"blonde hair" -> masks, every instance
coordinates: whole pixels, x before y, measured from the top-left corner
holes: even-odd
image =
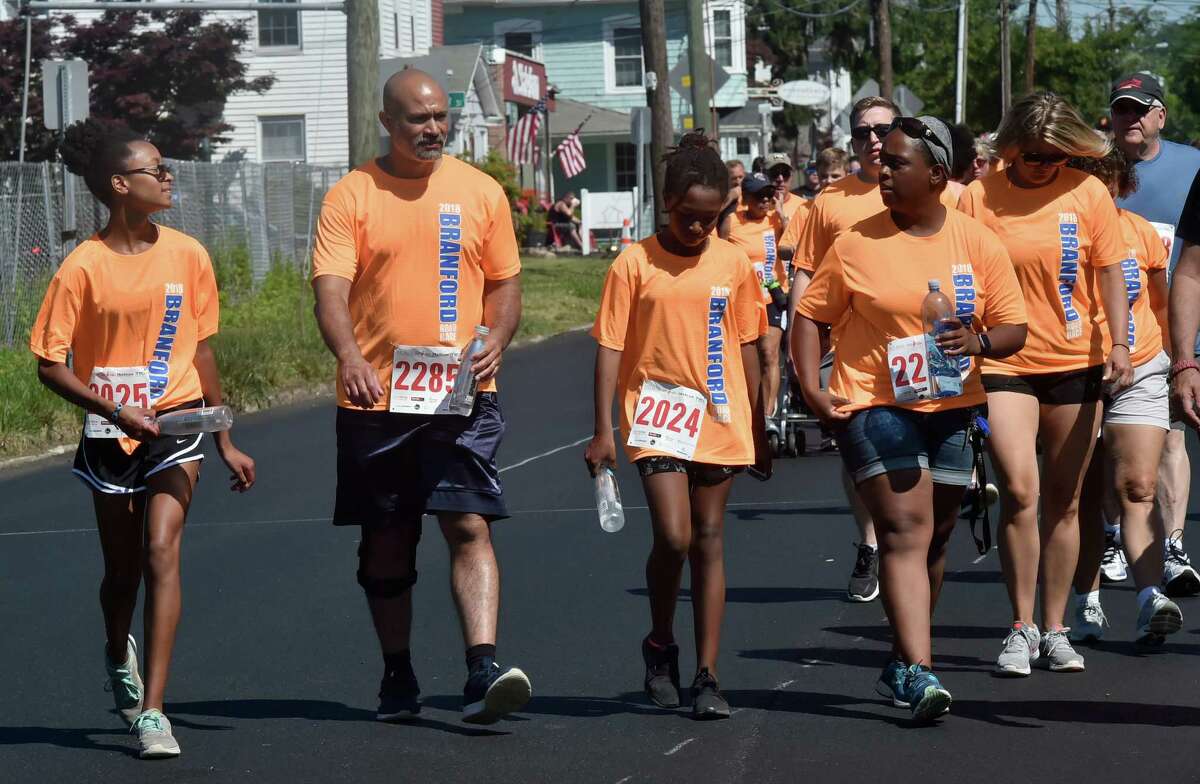
[[[901,113],[899,108],[892,100],[879,96],[867,96],[857,101],[851,108],[850,118],[852,127],[857,125],[858,120],[864,113],[873,108],[885,108],[891,111],[894,116],[900,116]]]
[[[1006,160],[1014,159],[1022,147],[1044,142],[1072,157],[1098,158],[1107,155],[1111,145],[1108,140],[1095,132],[1074,107],[1053,92],[1035,92],[1026,96],[1013,105],[998,129],[993,145],[998,155]]]
[[[823,149],[819,152],[816,160],[816,166],[819,171],[827,171],[831,169],[839,168],[845,170],[847,163],[848,155],[845,150],[838,148],[831,147]]]

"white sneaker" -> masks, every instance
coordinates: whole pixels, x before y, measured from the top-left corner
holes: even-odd
[[[1006,637],[1002,651],[998,658],[996,671],[998,675],[1015,677],[1028,676],[1031,671],[1030,663],[1039,658],[1040,652],[1039,648],[1041,636],[1036,626],[1015,623]]]
[[[1179,606],[1168,597],[1160,593],[1156,594],[1141,607],[1137,621],[1138,625],[1136,643],[1141,646],[1157,647],[1165,643],[1165,636],[1178,632],[1182,625],[1182,615]]]
[[[1088,602],[1085,596],[1077,596],[1073,623],[1070,629],[1070,639],[1075,642],[1097,642],[1103,637],[1103,627],[1109,625],[1103,610],[1099,602]]]
[[[1175,530],[1167,542],[1164,563],[1162,587],[1165,594],[1170,597],[1187,597],[1200,594],[1200,574],[1191,566],[1190,561],[1182,546],[1182,530]]]
[[[169,758],[179,756],[181,752],[180,746],[172,734],[172,726],[168,719],[158,709],[150,709],[137,716],[131,727],[131,732],[137,732],[140,749],[139,755],[143,759]]]
[[[1101,561],[1100,572],[1101,581],[1105,583],[1115,583],[1124,581],[1128,575],[1125,555],[1117,539],[1115,534],[1105,532],[1105,547]]]

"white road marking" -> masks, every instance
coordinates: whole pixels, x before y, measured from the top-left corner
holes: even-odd
[[[614,783],[617,784],[623,784],[629,781],[634,777],[631,775],[623,778]]]
[[[499,473],[503,473],[523,466],[545,457],[549,456],[562,451],[585,443],[591,440],[592,436],[586,436],[568,444],[563,445],[547,451],[530,457],[511,465],[499,469]]]
[[[690,738],[678,744],[669,750],[664,753],[664,756],[670,756],[674,754],[695,740],[695,738]]]

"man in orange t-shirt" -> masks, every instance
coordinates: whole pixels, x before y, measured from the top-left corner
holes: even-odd
[[[390,135],[389,153],[350,172],[326,196],[319,222],[312,269],[318,322],[325,341],[338,360],[338,482],[333,524],[362,526],[358,580],[367,596],[385,662],[377,718],[386,722],[409,718],[420,712],[419,690],[409,653],[416,554],[423,514],[435,515],[450,548],[454,597],[461,617],[469,675],[464,691],[463,720],[486,725],[522,707],[530,696],[530,681],[519,668],[501,669],[495,662],[500,577],[490,537],[490,523],[507,516],[495,457],[505,428],[496,395],[495,375],[520,319],[519,257],[509,206],[499,183],[469,165],[441,154],[448,134],[448,96],[430,75],[412,68],[393,75],[385,85],[380,120]],[[479,391],[469,412],[450,408],[450,390],[471,372]],[[487,325],[482,351],[463,357],[474,329]]]

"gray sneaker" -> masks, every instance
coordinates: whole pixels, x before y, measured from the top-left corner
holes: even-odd
[[[153,759],[175,757],[181,754],[180,746],[173,736],[171,723],[158,709],[150,709],[137,716],[131,727],[131,732],[137,732],[140,749],[140,757],[144,759]]]
[[[1144,646],[1156,647],[1165,643],[1165,636],[1179,631],[1182,625],[1182,614],[1178,605],[1164,594],[1158,593],[1149,601],[1144,604],[1139,612],[1136,644]]]
[[[1082,672],[1085,668],[1084,657],[1075,651],[1071,645],[1069,638],[1070,628],[1066,628],[1056,631],[1048,631],[1042,635],[1040,646],[1040,654],[1045,665],[1051,672]]]
[[[1105,626],[1109,625],[1104,612],[1099,602],[1088,603],[1085,597],[1079,596],[1076,601],[1073,623],[1069,636],[1072,642],[1097,642],[1102,638]]]
[[[997,661],[996,671],[998,675],[1017,677],[1029,675],[1031,671],[1030,664],[1039,658],[1039,647],[1041,636],[1036,626],[1015,623],[1004,642],[1004,647]]]
[[[127,723],[131,724],[142,711],[144,687],[138,669],[137,645],[133,636],[129,634],[125,661],[120,666],[114,666],[105,654],[105,663],[108,680],[104,690],[112,692],[116,709]]]

